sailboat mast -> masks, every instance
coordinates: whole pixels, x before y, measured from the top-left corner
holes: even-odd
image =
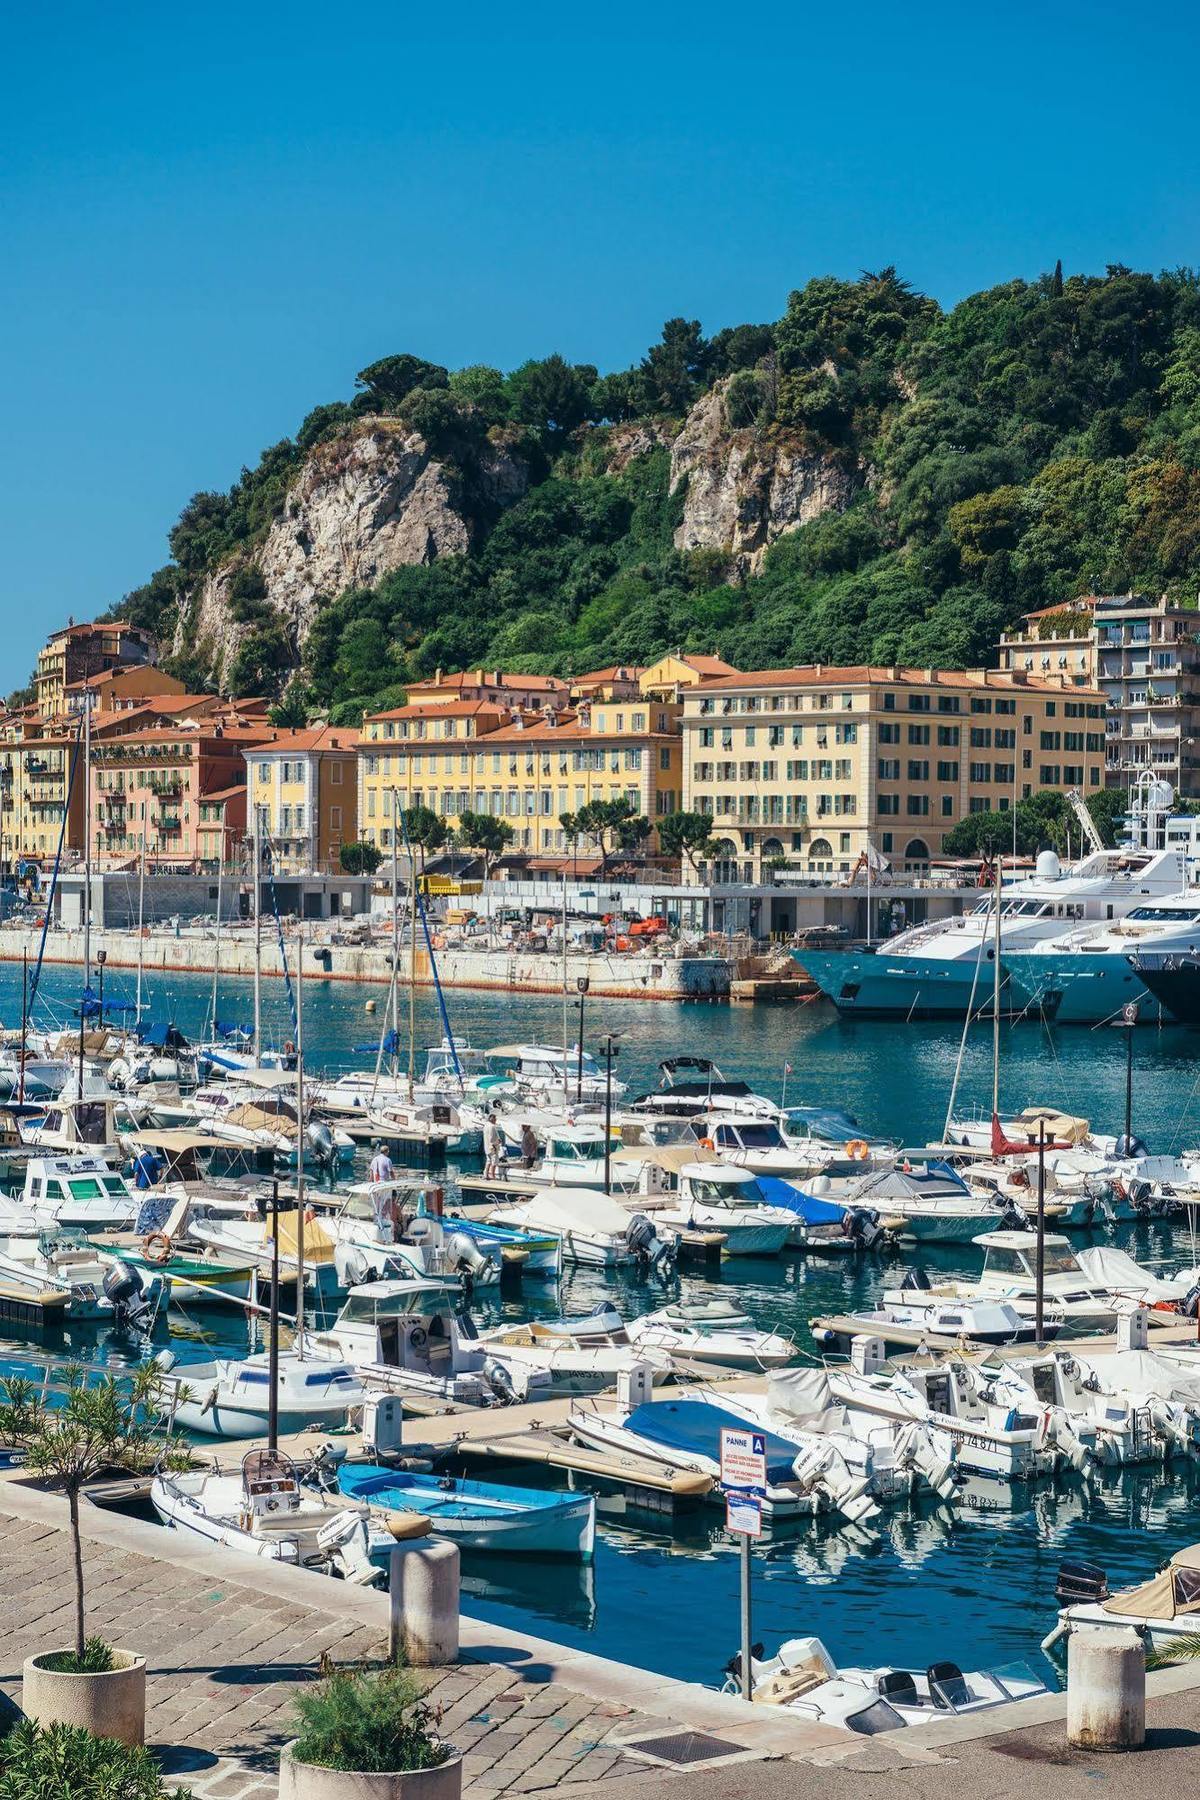
[[[140,1026],[142,1007],[144,948],[143,936],[144,924],[145,838],[144,829],[140,836],[138,923],[138,949],[135,1018],[135,1032]]]
[[[409,1104],[413,1103],[415,1086],[415,1044],[416,1018],[415,1001],[417,905],[417,882],[414,845],[410,840],[409,847],[410,914],[409,923],[410,944],[409,963],[408,1022],[408,1078],[407,1083]]]
[[[400,827],[400,791],[393,787],[392,794],[393,827],[392,832],[392,969],[391,1002],[393,1076],[397,1072],[399,1036],[398,1019],[398,982],[400,939],[398,900],[398,862]]]
[[[218,878],[216,922],[211,998],[211,1028],[214,1039],[216,1035],[216,1019],[218,999],[218,976],[222,918],[224,853],[225,847],[223,827],[219,843]]]
[[[261,818],[259,808],[255,806],[252,846],[253,858],[252,883],[254,928],[253,991],[254,1015],[253,1029],[254,1047],[254,1066],[261,1066],[261,944],[260,919]]]
[[[85,991],[90,983],[92,864],[92,844],[90,790],[90,769],[91,731],[90,727],[91,697],[85,683],[84,694],[84,881],[83,908],[83,984]],[[83,1014],[81,1005],[81,1036],[83,1029]]]
[[[568,1061],[569,1037],[567,971],[567,897],[566,862],[564,857],[562,881],[561,922],[560,932],[561,938],[562,1029],[562,1094],[564,1113],[568,1107]]]
[[[999,1109],[1000,998],[1001,990],[1001,914],[1002,856],[998,855],[996,860],[995,885],[993,1000],[993,1083],[992,1106],[993,1115],[998,1117]]]
[[[305,1274],[305,1187],[304,1150],[305,1144],[304,1103],[303,970],[303,926],[301,921],[298,925],[296,999],[296,1098],[297,1120],[296,1151],[296,1241],[297,1267],[296,1316],[296,1345],[301,1361],[304,1354]]]

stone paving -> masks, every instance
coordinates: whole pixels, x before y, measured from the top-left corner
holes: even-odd
[[[117,1643],[135,1648],[148,1659],[147,1738],[171,1778],[202,1800],[275,1800],[279,1751],[288,1736],[289,1703],[298,1684],[310,1678],[322,1652],[339,1662],[377,1660],[387,1648],[377,1629],[318,1606],[282,1599],[149,1556],[92,1541],[85,1546],[88,1626]],[[464,1754],[464,1785],[472,1800],[559,1790],[582,1796],[599,1780],[647,1775],[647,1766],[608,1740],[674,1729],[670,1722],[539,1679],[536,1672],[466,1660],[451,1668],[419,1672],[431,1703],[442,1710],[442,1731]],[[32,1652],[68,1642],[74,1627],[68,1531],[6,1513],[0,1500],[0,1594],[4,1595],[0,1689],[11,1703],[19,1702],[22,1661]],[[312,1577],[317,1600],[324,1584]]]

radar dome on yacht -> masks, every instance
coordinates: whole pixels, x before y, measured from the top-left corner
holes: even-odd
[[[1052,850],[1042,850],[1038,855],[1036,863],[1036,876],[1039,880],[1050,881],[1058,880],[1061,873],[1061,867],[1058,855]]]

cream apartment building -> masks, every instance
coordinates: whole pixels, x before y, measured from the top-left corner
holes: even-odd
[[[870,847],[897,869],[920,870],[939,854],[945,834],[970,811],[1004,811],[1039,789],[1091,791],[1103,785],[1105,764],[1105,697],[1100,691],[1010,671],[948,671],[815,665],[796,669],[743,672],[705,682],[682,695],[684,807],[711,816],[713,836],[722,849],[710,872],[716,881],[763,881],[780,865],[814,876],[849,872]]]

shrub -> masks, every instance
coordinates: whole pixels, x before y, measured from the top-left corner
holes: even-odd
[[[188,1791],[166,1788],[152,1755],[142,1747],[129,1748],[113,1740],[95,1737],[89,1731],[57,1724],[44,1729],[25,1719],[0,1744],[0,1800],[166,1800],[169,1791],[176,1800],[191,1800]]]
[[[341,1771],[380,1772],[407,1772],[435,1767],[446,1761],[452,1752],[429,1728],[437,1725],[441,1715],[423,1704],[419,1690],[408,1673],[388,1667],[373,1674],[363,1669],[326,1667],[321,1682],[307,1692],[300,1692],[292,1703],[299,1735],[293,1753],[298,1761]]]
[[[110,1672],[114,1667],[112,1647],[101,1637],[93,1635],[86,1638],[81,1654],[73,1650],[51,1653],[40,1658],[41,1666],[52,1672],[79,1674],[97,1674]]]

